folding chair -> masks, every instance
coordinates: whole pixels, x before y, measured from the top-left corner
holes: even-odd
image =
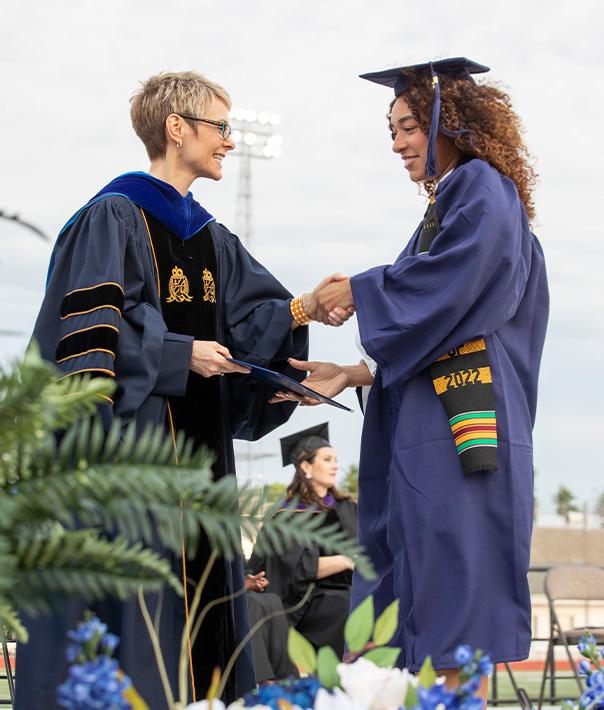
[[[525,689],[518,686],[511,668],[510,663],[503,663],[508,674],[515,696],[520,706],[521,710],[531,710],[532,704]],[[488,707],[492,706],[507,705],[514,702],[514,698],[500,698],[498,692],[498,682],[497,677],[498,669],[498,665],[495,665],[491,681],[491,693],[487,705]]]
[[[558,676],[558,680],[565,678],[574,678],[581,693],[583,691],[583,685],[569,647],[578,643],[581,636],[588,631],[595,637],[598,643],[604,643],[604,627],[577,627],[569,629],[563,628],[555,603],[564,600],[587,601],[604,600],[604,569],[591,566],[575,566],[565,565],[551,568],[545,576],[544,590],[548,600],[550,616],[550,632],[545,664],[542,678],[538,708],[541,709],[544,697],[546,681],[550,679],[550,703],[554,704],[565,699],[556,697],[556,676],[554,651],[557,646],[564,646],[573,674],[572,676]]]

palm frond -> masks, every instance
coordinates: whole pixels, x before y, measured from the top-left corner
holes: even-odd
[[[22,361],[14,364],[10,370],[0,368],[0,420],[3,424],[0,430],[0,485],[10,480],[10,474],[14,472],[16,458],[28,461],[33,450],[52,438],[55,430],[65,428],[83,416],[93,414],[102,397],[113,393],[116,384],[104,378],[92,379],[88,376],[76,376],[57,380],[56,370],[42,358],[36,345],[32,342]]]
[[[21,570],[13,593],[26,613],[47,612],[52,608],[52,595],[58,593],[80,595],[88,600],[94,600],[109,594],[122,598],[132,595],[142,586],[147,591],[159,591],[166,583],[182,594],[182,585],[173,573],[169,562],[139,543],[132,545],[122,537],[110,540],[102,538],[96,530],[69,531],[56,524],[44,535],[21,532],[16,554]]]
[[[28,638],[27,631],[20,621],[14,604],[10,600],[3,601],[0,597],[0,642],[12,641],[15,640],[22,643],[26,642]]]
[[[140,435],[133,424],[125,428],[118,420],[106,433],[99,419],[91,416],[100,396],[110,393],[114,384],[105,380],[71,377],[57,381],[55,370],[41,359],[35,346],[13,370],[0,372],[0,628],[25,638],[15,609],[18,602],[27,613],[49,611],[55,595],[78,594],[90,600],[109,594],[123,598],[142,588],[146,591],[160,590],[166,583],[181,593],[181,584],[172,572],[170,563],[149,548],[158,544],[179,555],[184,541],[188,555],[193,555],[204,536],[213,551],[229,559],[241,552],[241,532],[256,539],[260,525],[259,549],[268,554],[280,554],[290,545],[321,545],[325,550],[356,558],[359,571],[370,577],[373,569],[360,550],[335,526],[323,527],[323,515],[284,512],[266,517],[265,493],[245,486],[239,490],[232,475],[214,482],[211,471],[212,455],[202,449],[196,452],[181,432],[176,439],[176,448],[161,427],[149,428]],[[58,444],[54,430],[64,430]]]

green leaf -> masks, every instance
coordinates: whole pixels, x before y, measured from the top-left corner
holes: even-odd
[[[404,704],[404,708],[412,708],[418,706],[418,699],[416,687],[409,682],[407,688]]]
[[[310,674],[314,673],[317,667],[317,655],[313,646],[303,635],[298,632],[295,628],[290,627],[288,637],[288,653],[291,660],[297,667],[299,672]]]
[[[362,656],[364,658],[371,661],[380,668],[392,668],[395,664],[401,650],[400,648],[392,647],[381,647],[372,649]]]
[[[340,681],[336,668],[340,661],[334,650],[330,646],[326,646],[319,649],[317,660],[317,674],[322,686],[328,689],[339,687]]]
[[[374,612],[373,597],[369,596],[353,611],[346,622],[344,632],[346,644],[350,651],[356,653],[362,650],[370,639],[374,623]]]
[[[423,663],[419,673],[419,684],[425,688],[429,688],[433,686],[435,682],[437,676],[432,664],[431,657],[427,656]]]
[[[398,624],[399,599],[397,599],[388,606],[380,615],[376,621],[373,636],[373,642],[379,646],[383,646],[389,643],[396,631]]]

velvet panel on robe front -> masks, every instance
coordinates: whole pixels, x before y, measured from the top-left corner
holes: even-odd
[[[363,347],[379,366],[368,400],[362,439],[359,504],[359,543],[366,545],[379,577],[371,584],[354,575],[353,608],[370,592],[376,596],[377,613],[396,597],[401,601],[397,641],[403,648],[400,663],[416,671],[428,654],[437,668],[452,668],[455,646],[466,643],[490,653],[494,662],[525,659],[531,640],[530,597],[527,583],[533,504],[532,431],[536,408],[538,373],[548,314],[547,286],[541,246],[529,230],[526,215],[513,183],[482,161],[473,160],[459,167],[440,185],[435,198],[441,229],[427,254],[417,255],[419,229],[393,265],[373,268],[351,279]],[[445,410],[435,393],[428,368],[440,356],[463,343],[484,336],[490,357],[497,416],[497,471],[463,475]]]
[[[193,337],[169,332],[161,314],[154,263],[147,230],[139,208],[124,197],[107,196],[79,214],[71,229],[60,237],[53,253],[54,268],[33,334],[46,360],[56,363],[58,342],[75,331],[107,325],[119,329],[116,357],[104,351],[87,352],[56,364],[63,375],[85,370],[115,377],[120,390],[113,405],[101,405],[101,415],[107,428],[116,416],[125,423],[135,421],[140,432],[147,424],[164,425],[166,397],[185,394]],[[213,222],[208,227],[214,244],[219,280],[224,290],[216,324],[216,337],[240,357],[253,357],[263,365],[287,370],[287,357],[307,358],[307,329],[290,330],[289,292],[245,250],[237,238],[224,227]],[[80,600],[72,600],[56,615],[27,621],[32,642],[18,648],[17,710],[56,707],[55,688],[66,677],[66,663],[61,662],[67,642],[66,632],[80,621],[85,606]],[[235,472],[232,437],[256,439],[287,420],[294,408],[293,404],[267,405],[269,393],[245,377],[220,377],[219,386],[223,435],[218,453],[228,474]],[[164,709],[163,691],[143,620],[134,600],[123,603],[108,600],[97,607],[114,632],[123,637],[115,656],[153,710]],[[118,283],[124,294],[122,309],[100,308],[64,319],[59,315],[65,294],[105,283]],[[184,612],[183,601],[167,590],[162,597],[162,645],[169,678],[175,679]],[[235,668],[234,694],[239,695],[255,685],[250,650],[247,646]],[[233,601],[230,610],[238,641],[248,629],[247,608],[244,597]],[[229,590],[243,587],[243,567],[240,558],[225,566]],[[153,610],[158,597],[150,595],[147,601]],[[288,374],[302,379],[302,372],[288,370]],[[173,558],[174,567],[179,573],[179,559]]]

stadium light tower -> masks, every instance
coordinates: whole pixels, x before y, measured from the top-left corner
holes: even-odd
[[[237,195],[236,228],[246,247],[250,250],[253,234],[252,214],[252,194],[251,167],[253,159],[272,159],[282,156],[282,137],[275,130],[281,120],[279,113],[258,112],[252,109],[236,108],[231,111],[229,120],[233,131],[232,136],[237,146],[235,153],[241,159]]]
[[[282,153],[282,137],[275,131],[281,120],[279,113],[258,112],[252,109],[235,108],[230,112],[229,121],[233,132],[232,137],[237,146],[233,154],[241,159],[237,195],[237,203],[235,224],[237,232],[247,249],[250,250],[253,236],[253,223],[251,167],[253,159],[269,160],[280,157]],[[254,483],[253,471],[254,461],[275,457],[276,454],[254,452],[252,444],[248,442],[246,453],[238,452],[237,457],[246,461],[248,483]]]

